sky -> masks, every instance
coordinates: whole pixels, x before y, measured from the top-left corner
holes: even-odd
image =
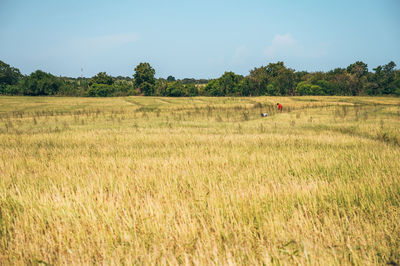
[[[89,77],[104,71],[113,76],[132,76],[136,65],[142,62],[149,62],[156,72],[156,77],[197,78],[217,78],[227,71],[232,71],[246,76],[252,68],[283,60],[285,65],[298,71],[327,71],[339,67],[346,67],[358,60],[368,64],[369,69],[394,61],[400,68],[400,0],[335,0],[271,1],[199,0],[163,1],[149,0],[145,1],[99,0],[0,0],[0,60],[19,69],[24,75],[40,69],[58,76]]]

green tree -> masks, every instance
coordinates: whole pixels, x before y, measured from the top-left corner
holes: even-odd
[[[14,85],[18,83],[22,78],[24,76],[20,73],[19,69],[12,67],[9,65],[0,60],[0,86],[3,85]]]
[[[267,85],[266,94],[269,95],[274,96],[279,95],[280,92],[279,87],[276,82],[272,82]]]
[[[296,72],[292,69],[286,68],[282,61],[278,61],[277,63],[269,63],[265,68],[266,78],[263,79],[267,81],[268,85],[272,83],[274,84],[268,88],[267,91],[261,91],[262,95],[266,93],[272,95],[271,93],[275,93],[275,95],[285,95],[289,94],[292,95],[294,94],[296,77],[294,73]],[[278,93],[276,90],[278,87]]]
[[[198,96],[199,94],[199,92],[197,86],[194,84],[189,84],[185,85],[185,96],[189,96],[191,97]]]
[[[357,61],[347,67],[347,71],[351,76],[351,83],[350,81],[351,86],[350,87],[352,96],[353,95],[359,95],[363,93],[366,87],[367,80],[366,76],[368,73],[368,69],[367,64],[361,61]]]
[[[393,82],[394,94],[400,96],[400,70],[397,70],[394,72],[395,74]]]
[[[311,95],[324,95],[324,90],[318,85],[311,85]]]
[[[272,77],[276,77],[280,74],[279,73],[281,70],[287,68],[283,65],[285,64],[281,61],[276,62],[278,63],[269,63],[266,68],[266,70],[269,76]]]
[[[170,75],[170,76],[167,77],[167,81],[169,82],[173,82],[176,81],[175,77],[174,77]]]
[[[113,96],[125,96],[134,94],[134,88],[132,82],[128,79],[120,79],[116,81],[115,81],[112,86],[114,91],[113,94]]]
[[[383,94],[390,94],[394,93],[395,89],[395,86],[393,82],[395,81],[395,69],[394,69],[396,65],[393,61],[390,61],[389,63],[383,66],[381,70],[382,74],[379,80],[379,85]]]
[[[166,90],[166,92],[167,96],[178,97],[185,96],[185,87],[182,83],[181,81],[176,81],[172,83],[169,83]]]
[[[238,85],[238,89],[240,93],[240,95],[245,96],[249,96],[252,88],[251,87],[251,82],[249,77],[243,77],[245,78],[241,79]]]
[[[114,87],[107,84],[98,84],[96,83],[91,86],[90,87],[87,92],[87,96],[96,97],[103,97],[112,96],[114,91]]]
[[[251,85],[250,86],[250,95],[256,96],[265,94],[269,79],[270,74],[265,66],[261,66],[261,67],[250,70],[250,74],[249,77]]]
[[[240,82],[243,78],[243,76],[239,75],[234,74],[236,73],[230,72],[225,72],[221,77],[215,80],[212,80],[205,86],[204,91],[206,95],[214,96],[241,95],[241,91]]]
[[[278,74],[274,79],[278,84],[280,91],[280,95],[293,95],[295,90],[295,79],[294,70],[292,69],[287,68],[283,66],[280,70],[279,68]]]
[[[90,79],[89,84],[90,86],[94,84],[101,84],[112,85],[114,82],[113,78],[110,76],[105,73],[107,72],[99,72],[98,74],[94,76]]]
[[[365,76],[368,72],[368,65],[361,61],[358,61],[352,64],[347,67],[347,71],[348,73],[356,75],[358,77]]]
[[[154,95],[165,96],[167,96],[166,90],[169,82],[166,79],[160,78],[156,80],[154,88]]]
[[[136,66],[135,71],[134,78],[135,82],[135,86],[140,89],[140,91],[146,95],[146,96],[155,94],[154,93],[155,77],[155,70],[151,67],[149,63],[140,63],[140,64]]]
[[[221,96],[234,95],[240,95],[240,90],[238,86],[242,78],[243,80],[243,76],[239,75],[234,74],[236,73],[230,72],[225,72],[218,80],[218,85],[220,86]]]
[[[24,95],[30,95],[34,96],[41,95],[56,95],[60,89],[63,84],[63,82],[61,79],[54,76],[49,73],[46,73],[40,70],[37,70],[29,75],[29,76],[24,78],[21,85],[22,89]]]
[[[218,83],[218,80],[216,79],[214,80],[210,80],[204,88],[204,94],[210,96],[223,96],[222,91]]]
[[[299,82],[296,87],[296,94],[301,95],[311,95],[311,87],[312,85],[306,81],[301,81],[303,82]]]
[[[325,77],[329,83],[329,89],[330,89],[332,93],[330,94],[335,95],[351,95],[350,88],[350,76],[344,68],[337,68],[335,69],[330,71],[326,73]]]
[[[310,74],[306,71],[298,71],[294,73],[295,75],[295,82],[297,83],[303,81],[305,81],[307,77]]]

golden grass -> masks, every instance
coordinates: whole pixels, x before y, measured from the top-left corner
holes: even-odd
[[[0,97],[0,264],[208,264],[383,264],[400,262],[400,98],[344,97],[164,98],[150,97],[101,98]],[[284,105],[284,113],[275,113],[276,101]],[[261,119],[260,112],[268,112],[271,116]]]

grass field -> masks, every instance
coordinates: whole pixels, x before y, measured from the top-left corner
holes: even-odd
[[[327,265],[350,264],[394,264],[400,262],[400,98],[344,97],[162,98],[152,97],[99,98],[0,97],[0,264],[202,264],[322,264]],[[276,102],[283,103],[283,113],[276,113]],[[267,112],[270,116],[262,119],[260,112]]]

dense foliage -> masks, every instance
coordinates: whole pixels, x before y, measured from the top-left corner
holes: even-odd
[[[133,77],[112,77],[105,72],[101,72],[91,78],[81,78],[57,77],[48,73],[38,70],[27,76],[23,76],[18,69],[0,61],[0,94],[7,95],[46,95],[69,96],[99,96],[97,97],[136,95],[156,96],[187,97],[200,95],[209,96],[251,96],[270,95],[274,96],[299,95],[400,95],[400,70],[396,69],[396,64],[392,61],[384,65],[374,68],[372,73],[368,70],[368,66],[364,62],[358,61],[345,68],[339,68],[326,72],[316,72],[296,71],[285,66],[283,62],[270,63],[266,66],[256,67],[250,71],[248,76],[238,75],[232,72],[226,72],[219,78],[210,80],[187,78],[180,80],[168,75],[167,79],[155,78],[155,69],[148,63],[141,63],[135,67]]]
[[[20,73],[19,69],[12,67],[9,65],[1,61],[0,62],[0,85],[14,85],[24,76]]]
[[[28,76],[24,78],[21,82],[21,89],[23,94],[26,95],[38,96],[39,95],[57,95],[60,89],[63,84],[62,80],[48,73],[46,73],[40,70],[37,70]]]
[[[154,95],[155,76],[155,70],[151,67],[149,63],[140,63],[135,69],[134,79],[135,81],[135,86],[142,92],[146,95],[148,96],[150,95]]]

